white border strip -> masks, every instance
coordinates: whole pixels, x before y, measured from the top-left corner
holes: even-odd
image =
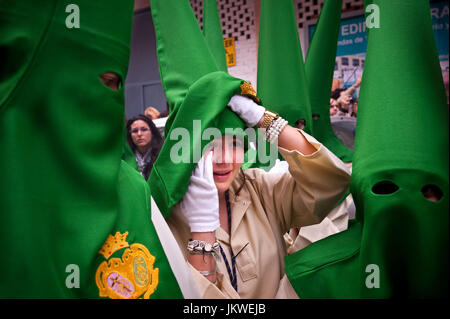
[[[179,286],[185,299],[202,299],[195,283],[191,272],[170,229],[167,224],[153,198],[151,197],[151,219],[156,230],[160,241]]]

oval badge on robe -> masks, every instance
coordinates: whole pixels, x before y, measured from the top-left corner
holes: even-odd
[[[128,232],[122,234],[118,231],[114,236],[110,235],[99,252],[108,260],[102,262],[97,269],[95,278],[100,297],[108,297],[112,299],[133,299],[140,298],[149,299],[151,295],[155,290],[158,284],[159,268],[153,269],[155,258],[144,245],[136,243],[130,246],[126,240]],[[110,258],[113,253],[126,247],[121,258]]]

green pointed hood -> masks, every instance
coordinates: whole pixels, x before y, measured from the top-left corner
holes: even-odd
[[[220,18],[217,4],[217,0],[203,0],[203,33],[207,44],[216,62],[217,66],[220,71],[228,72],[225,49],[223,40],[223,36]]]
[[[331,297],[374,298],[404,297],[423,298],[439,298],[448,297],[448,210],[449,206],[448,137],[449,128],[448,109],[431,22],[429,2],[425,0],[366,1],[369,20],[379,8],[379,27],[369,29],[367,55],[360,97],[351,186],[351,190],[355,201],[358,222],[350,225],[348,230],[314,243],[287,259],[287,274],[300,297],[305,298]],[[339,256],[326,255],[324,246],[336,246],[337,240],[343,237],[350,242]],[[427,186],[432,189],[437,201],[426,198],[423,193]],[[321,282],[321,291],[305,288],[310,282]],[[346,282],[345,294],[336,288]],[[357,233],[357,224],[363,226],[359,236],[351,236]],[[307,254],[313,257],[299,259]]]
[[[305,62],[305,69],[308,86],[308,91],[311,104],[311,113],[320,116],[318,117],[314,116],[313,122],[314,132],[314,136],[344,162],[352,162],[353,152],[344,145],[335,135],[332,129],[330,118],[330,99],[333,77],[341,17],[342,0],[326,0],[321,10],[318,22],[309,47]]]
[[[277,112],[293,126],[298,119],[306,119],[306,125],[303,131],[312,134],[312,123],[311,110],[306,81],[302,52],[300,44],[293,3],[291,0],[274,1],[270,0],[261,0],[258,57],[258,66],[257,77],[258,95],[268,109]]]
[[[430,14],[429,0],[401,0],[385,1],[367,1],[366,7],[371,15],[376,14],[368,4],[379,6],[380,26],[368,29],[368,46],[361,90],[354,152],[351,188],[357,211],[357,216],[363,223],[363,238],[361,244],[361,264],[374,263],[380,267],[382,289],[365,291],[364,295],[370,297],[406,295],[411,296],[438,296],[449,289],[441,283],[448,280],[448,230],[449,172],[448,167],[449,115]],[[422,192],[428,187],[433,189],[440,201],[429,201]]]
[[[240,129],[242,133],[245,127],[241,119],[228,108],[227,104],[233,95],[248,93],[240,87],[244,81],[233,77],[227,73],[219,70],[215,60],[198,25],[188,0],[155,0],[150,3],[157,42],[157,51],[161,80],[170,108],[170,115],[166,123],[165,132],[166,139],[152,170],[149,180],[149,184],[156,202],[162,213],[166,218],[170,213],[171,207],[183,197],[188,187],[190,176],[198,161],[202,150],[213,138],[207,135],[206,128],[217,128],[221,134],[225,134],[227,129]]]
[[[0,143],[2,154],[0,158],[1,175],[0,184],[0,239],[6,244],[2,251],[0,298],[70,298],[127,297],[131,290],[136,298],[149,281],[157,283],[147,276],[159,268],[159,279],[151,298],[178,298],[182,296],[150,219],[149,189],[139,174],[122,162],[124,117],[124,88],[115,91],[104,85],[99,76],[106,72],[116,72],[124,82],[127,72],[134,3],[129,1],[83,0],[76,1],[80,17],[80,28],[68,28],[66,23],[76,11],[69,8],[71,1],[38,0],[26,1],[0,2],[0,45],[3,55],[0,71]],[[155,258],[153,263],[140,263],[141,268],[133,268],[132,259],[124,260],[125,266],[115,272],[101,272],[106,284],[103,296],[96,275],[102,264],[112,262],[98,253],[109,236],[117,232],[128,233],[127,241],[130,245],[139,244]],[[129,284],[127,293],[112,284],[114,278]],[[125,246],[115,251],[115,257],[122,258]],[[139,277],[141,286],[137,286],[133,274]],[[75,285],[79,273],[79,288]]]

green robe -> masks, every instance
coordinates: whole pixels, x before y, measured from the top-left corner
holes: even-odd
[[[72,1],[39,0],[0,2],[0,46],[3,52],[0,71],[0,166],[2,170],[0,182],[0,238],[5,244],[2,252],[0,298],[89,298],[108,297],[183,298],[150,219],[150,190],[139,174],[121,160],[123,147],[124,103],[123,87],[117,92],[104,85],[99,76],[105,72],[115,72],[124,82],[127,72],[133,12],[133,2],[118,0],[78,0],[80,28],[69,28],[76,19],[77,11],[68,6]],[[109,236],[119,241],[106,241]],[[115,260],[120,268],[111,265]]]

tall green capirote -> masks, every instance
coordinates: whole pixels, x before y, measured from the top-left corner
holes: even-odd
[[[293,4],[290,0],[273,1],[267,0],[261,0],[258,52],[258,64],[257,73],[258,95],[269,110],[277,112],[282,117],[288,121],[291,126],[295,126],[296,120],[304,120],[306,124],[303,130],[311,135],[312,129],[312,120],[303,59]],[[264,159],[269,157],[276,145],[266,142],[260,137],[264,145],[264,149],[259,145],[257,161],[253,166],[269,170],[273,162],[266,163]],[[279,159],[283,160],[282,155],[278,154]]]
[[[319,18],[305,61],[305,69],[308,86],[308,91],[311,103],[311,113],[314,114],[313,119],[314,136],[344,162],[352,162],[353,152],[348,148],[338,139],[333,131],[331,124],[329,111],[330,107],[330,98],[334,71],[341,17],[342,0],[326,0],[322,8]]]
[[[257,91],[263,102],[269,109],[278,113],[293,126],[298,119],[304,119],[306,123],[303,130],[309,134],[313,133],[310,101],[308,91],[305,72],[302,52],[300,44],[293,2],[289,0],[274,1],[270,0],[261,0],[258,54]]]
[[[244,130],[245,126],[241,119],[228,108],[227,104],[234,94],[244,94],[256,99],[256,93],[248,89],[243,80],[232,77],[227,73],[219,70],[215,60],[201,32],[188,0],[151,0],[151,7],[157,43],[157,51],[161,80],[170,108],[170,115],[166,123],[165,132],[166,139],[152,170],[149,185],[156,203],[164,216],[169,216],[172,206],[178,202],[184,195],[189,184],[190,176],[207,144],[213,139],[225,134],[230,134],[240,137],[247,138]]]
[[[127,71],[133,12],[133,2],[117,0],[80,1],[39,0],[29,1],[0,2],[0,46],[3,52],[0,71],[0,165],[2,172],[0,183],[0,240],[4,243],[0,268],[0,298],[131,298],[135,297],[156,298],[183,298],[150,219],[149,188],[139,174],[121,160],[123,146],[124,90],[115,91],[104,85],[99,77],[105,72],[114,72],[124,81]]]
[[[223,35],[219,13],[216,0],[203,0],[203,33],[207,44],[216,62],[219,71],[228,72],[225,47],[224,46]]]
[[[350,225],[348,230],[312,244],[296,254],[289,256],[286,261],[288,277],[301,298],[337,297],[370,298],[408,297],[423,298],[439,298],[448,297],[449,176],[448,165],[449,119],[444,88],[432,26],[429,2],[425,0],[366,1],[366,17],[369,23],[367,56],[360,96],[351,187],[357,210],[357,222]],[[332,254],[330,247],[337,246],[339,241],[348,241]],[[307,285],[317,282],[320,289],[312,289]],[[346,289],[339,288],[345,282]]]

